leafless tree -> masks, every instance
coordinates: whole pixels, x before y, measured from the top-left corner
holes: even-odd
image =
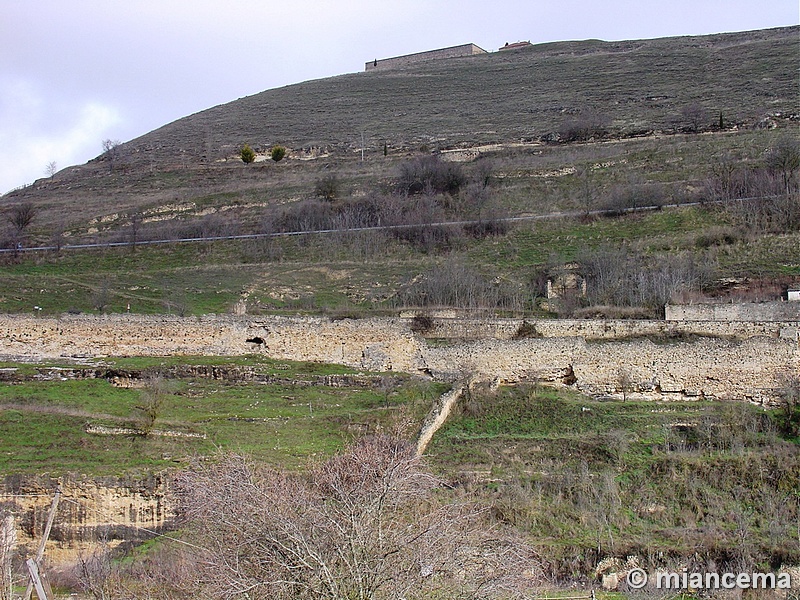
[[[540,568],[535,554],[523,544],[496,534],[481,539],[472,532],[481,515],[468,505],[437,504],[433,491],[441,482],[424,470],[411,445],[388,437],[372,437],[356,442],[349,450],[322,463],[306,475],[289,474],[256,466],[239,456],[225,456],[216,464],[203,464],[184,474],[178,482],[182,510],[196,545],[204,547],[197,576],[205,598],[248,597],[252,599],[282,600],[292,598],[359,599],[417,597],[438,592],[450,598],[489,597],[502,593],[509,594],[536,583]]]
[[[120,140],[105,139],[102,141],[103,155],[108,161],[109,165],[109,169],[113,171],[119,157],[119,147],[121,144]]]
[[[21,236],[36,218],[38,211],[32,203],[27,202],[15,205],[9,210],[8,219],[17,234]]]
[[[587,141],[593,138],[598,138],[604,136],[607,132],[609,122],[609,118],[605,115],[594,109],[584,109],[578,116],[569,119],[562,124],[559,129],[559,135],[562,141],[568,142],[577,141]]]
[[[132,211],[129,213],[130,229],[130,237],[131,251],[135,253],[137,243],[138,243],[143,219],[141,211]]]
[[[630,392],[633,391],[634,383],[629,371],[625,367],[620,367],[617,374],[617,381],[623,397],[623,402],[627,401]]]
[[[99,287],[94,289],[91,296],[91,301],[93,308],[103,313],[110,302],[111,296],[110,284],[108,279],[104,279],[101,283]]]
[[[420,307],[454,307],[472,309],[495,309],[520,310],[523,306],[526,294],[522,287],[507,281],[485,275],[456,256],[428,271],[421,279],[398,295],[398,300],[402,305]]]
[[[152,431],[156,421],[161,414],[162,409],[169,390],[167,382],[161,375],[156,374],[149,377],[145,380],[144,386],[140,393],[140,401],[134,408],[137,415],[137,424],[140,433],[145,436],[149,435]]]
[[[767,156],[766,162],[769,169],[779,175],[783,182],[783,187],[786,194],[796,191],[797,184],[796,179],[796,174],[800,168],[800,141],[794,138],[786,137],[780,139],[770,151]]]
[[[400,167],[398,186],[401,193],[410,195],[421,194],[456,194],[467,182],[467,178],[460,165],[442,160],[437,156],[425,156],[403,163]]]
[[[315,196],[327,201],[332,201],[338,198],[340,194],[340,182],[338,178],[335,174],[328,174],[316,181],[314,190]]]
[[[679,292],[691,290],[702,291],[714,278],[714,265],[709,262],[699,262],[691,254],[677,255],[654,264],[625,248],[602,248],[583,255],[580,260],[587,285],[587,302],[591,306],[643,307],[659,310]]]
[[[48,177],[53,177],[57,171],[58,170],[56,161],[51,161],[46,165],[45,172]]]
[[[109,548],[102,546],[89,555],[80,554],[75,567],[77,578],[84,592],[91,595],[96,600],[107,600],[113,597],[109,580],[112,572],[112,565]]]
[[[683,123],[687,130],[693,133],[698,133],[707,122],[709,118],[707,109],[699,103],[695,102],[685,106],[681,110],[681,116]]]

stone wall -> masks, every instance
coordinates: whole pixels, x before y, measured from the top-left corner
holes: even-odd
[[[797,331],[798,323],[669,323],[654,321],[529,321],[537,338],[513,339],[523,321],[512,319],[436,319],[428,340],[411,331],[411,318],[394,318],[333,321],[317,317],[254,317],[212,316],[193,318],[127,315],[99,316],[77,315],[52,318],[0,314],[0,360],[119,355],[238,355],[262,353],[278,359],[342,363],[363,370],[408,372],[447,380],[540,381],[572,386],[591,395],[620,397],[624,389],[629,398],[652,399],[713,398],[769,403],[776,399],[786,373],[800,373],[800,348],[796,337],[782,335],[788,328]],[[61,482],[64,495],[48,556],[74,556],[75,547],[96,537],[100,531],[128,541],[146,530],[158,530],[168,525],[171,515],[166,481],[139,482],[78,480]],[[7,477],[0,493],[0,505],[13,507],[20,533],[20,543],[30,549],[39,533],[56,482]]]
[[[758,321],[765,322],[800,321],[800,302],[774,301],[773,302],[716,304],[666,305],[665,310],[666,321]]]
[[[482,54],[486,54],[486,51],[472,43],[441,49],[417,53],[390,58],[370,61],[365,64],[365,71],[377,69],[394,68],[408,66],[417,63],[446,58],[454,58]]]
[[[800,372],[800,351],[796,334],[798,323],[667,323],[656,321],[571,321],[545,320],[529,321],[538,337],[512,340],[522,321],[437,319],[428,338],[441,338],[444,343],[429,341],[411,331],[411,319],[383,318],[332,321],[321,317],[255,317],[211,316],[199,318],[129,315],[93,316],[80,315],[49,319],[24,316],[0,316],[0,356],[36,358],[81,357],[112,355],[238,355],[262,353],[278,359],[340,363],[364,370],[409,372],[450,380],[469,374],[505,381],[541,380],[567,383],[592,394],[619,394],[621,380],[632,380],[631,392],[648,398],[709,397],[767,402],[776,399],[784,374]]]
[[[677,321],[647,320],[581,319],[549,319],[533,320],[502,318],[484,319],[452,316],[433,317],[433,328],[424,334],[429,338],[470,340],[487,338],[508,340],[514,338],[520,333],[524,333],[529,337],[582,337],[590,340],[599,339],[611,340],[645,336],[673,339],[690,336],[700,336],[743,339],[756,336],[775,337],[790,336],[800,324],[800,315],[793,321],[784,322],[772,321],[727,321],[701,320]],[[410,314],[407,319],[413,318]]]

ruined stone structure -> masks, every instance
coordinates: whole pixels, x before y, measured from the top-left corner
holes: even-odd
[[[478,55],[488,53],[473,43],[406,55],[385,59],[375,60],[365,63],[365,70],[381,69],[402,67],[422,62],[426,62],[432,60]]]
[[[785,374],[800,372],[800,350],[797,337],[799,321],[749,323],[586,320],[582,321],[545,320],[528,322],[524,329],[520,319],[492,320],[437,319],[427,337],[453,340],[451,344],[430,346],[424,338],[411,331],[409,318],[384,318],[332,321],[324,317],[254,317],[212,316],[189,318],[122,314],[105,316],[65,315],[58,319],[0,315],[0,356],[42,358],[114,355],[237,355],[262,353],[278,359],[340,363],[364,370],[409,372],[453,381],[467,372],[485,379],[511,382],[544,381],[569,384],[591,395],[619,394],[622,371],[633,384],[633,395],[651,399],[699,397],[770,402],[776,398]],[[520,331],[525,331],[525,339],[514,339]]]
[[[688,321],[763,322],[800,321],[800,303],[780,301],[745,303],[719,303],[676,305],[666,305],[665,310],[665,316],[668,321]]]

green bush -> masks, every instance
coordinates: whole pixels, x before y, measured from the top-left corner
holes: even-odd
[[[254,162],[256,155],[254,151],[249,145],[250,144],[245,144],[242,148],[240,152],[240,156],[242,161],[246,164],[250,164],[250,163]]]
[[[286,148],[280,145],[276,145],[272,147],[270,155],[273,161],[278,162],[284,158],[286,154]]]

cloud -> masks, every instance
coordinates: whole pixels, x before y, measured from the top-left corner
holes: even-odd
[[[44,176],[45,166],[54,160],[60,168],[83,162],[100,154],[102,139],[122,120],[119,111],[112,106],[89,100],[61,104],[51,102],[29,82],[19,81],[2,86],[3,94],[0,100],[0,120],[3,124],[0,134],[0,194]]]

